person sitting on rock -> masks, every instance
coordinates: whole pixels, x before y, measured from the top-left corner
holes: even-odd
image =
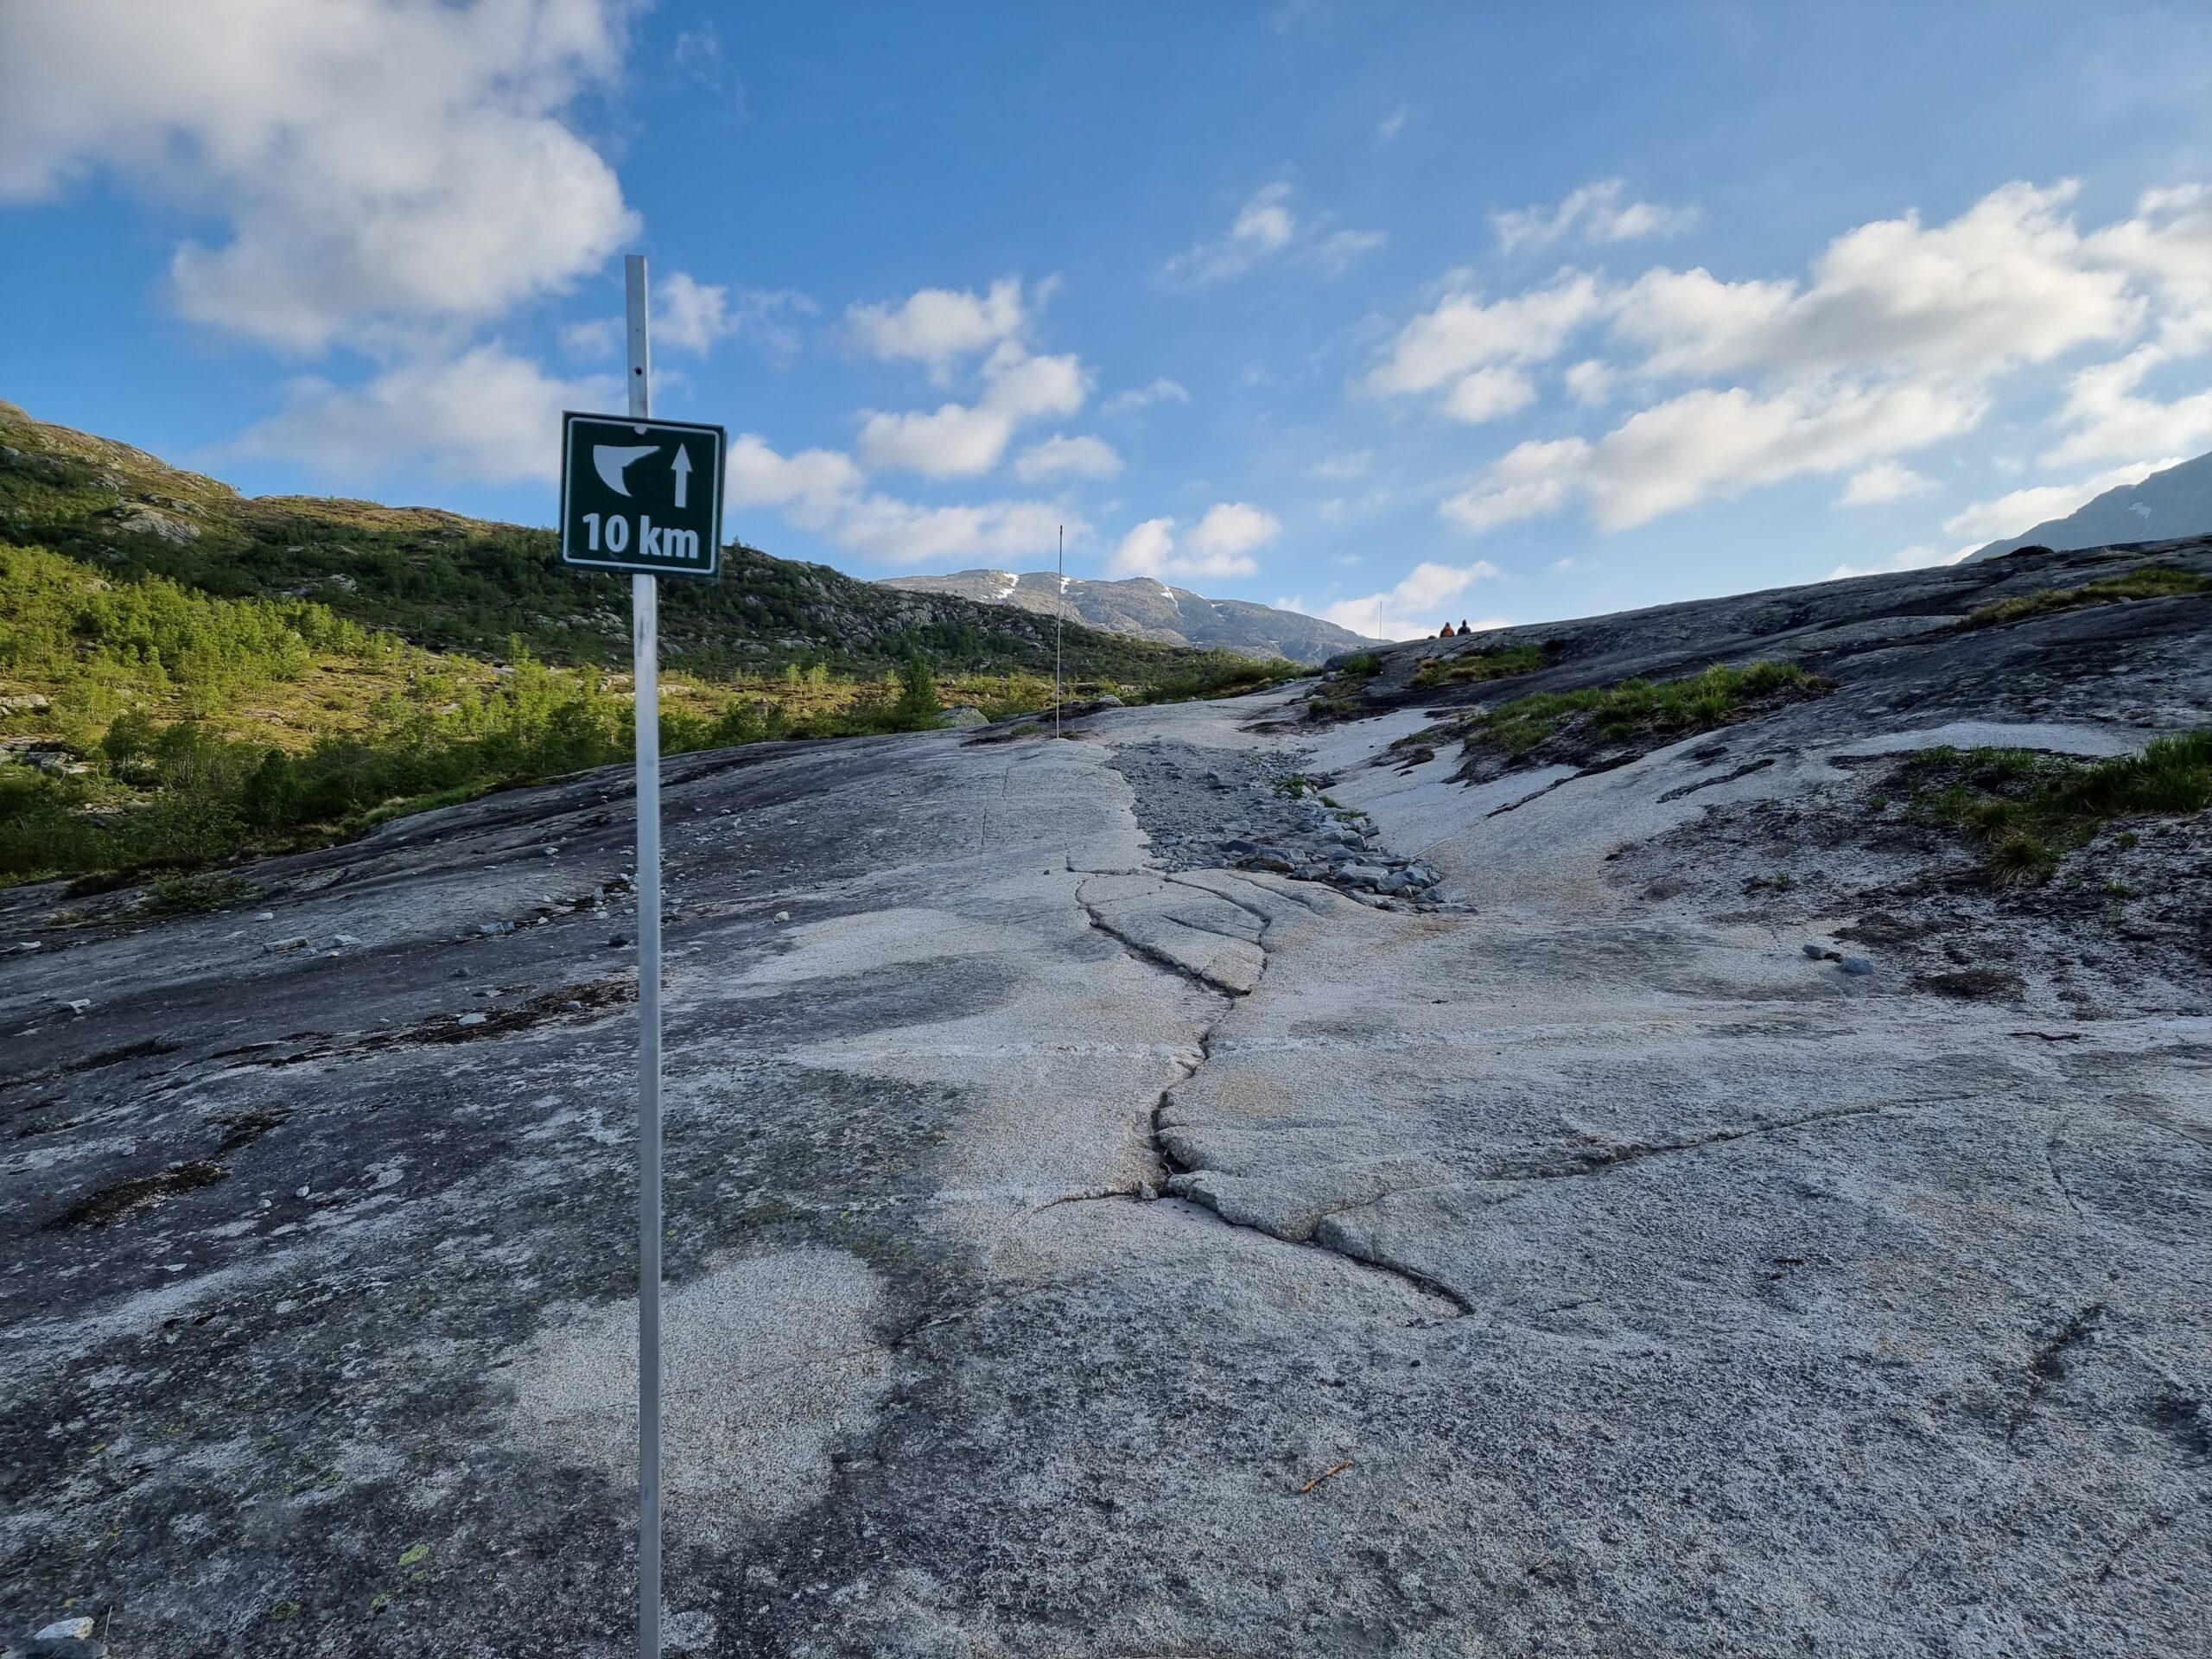
[[[1471,631],[1466,620],[1463,619],[1459,625],[1457,630],[1457,634],[1462,638],[1470,634]]]
[[[1454,631],[1452,626],[1448,622],[1444,626],[1437,637],[1443,639],[1447,639],[1454,637]]]

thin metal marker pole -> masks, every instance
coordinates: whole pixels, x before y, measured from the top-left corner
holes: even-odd
[[[1065,531],[1064,525],[1058,527],[1058,548],[1057,570],[1055,649],[1055,737],[1061,735],[1061,706],[1064,701],[1062,684],[1062,633],[1065,607]]]
[[[633,571],[632,578],[637,826],[636,830],[639,1035],[639,1649],[641,1659],[661,1659],[661,1215],[660,829],[656,575]],[[640,420],[650,416],[646,261],[633,254],[625,259],[628,341],[628,414]]]

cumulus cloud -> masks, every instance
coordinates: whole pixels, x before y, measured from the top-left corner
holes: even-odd
[[[1377,397],[1427,397],[1446,419],[1496,418],[1529,406],[1537,395],[1536,371],[1585,336],[1604,334],[1614,351],[1578,361],[1562,376],[1567,394],[1586,407],[1612,399],[1624,385],[1665,391],[1604,434],[1518,445],[1440,505],[1446,518],[1473,531],[1585,501],[1599,526],[1618,530],[1704,499],[1807,473],[1853,472],[1838,505],[1895,500],[1928,487],[1898,457],[1970,430],[1984,417],[1997,378],[2095,346],[2156,334],[2118,359],[2078,371],[2069,382],[2050,465],[2188,451],[2212,441],[2212,392],[2161,398],[2146,388],[2160,365],[2212,346],[2212,194],[2193,187],[2145,195],[2133,219],[2084,234],[2067,213],[2077,188],[2070,181],[2045,188],[2015,182],[1990,192],[1948,221],[1929,225],[1913,212],[1859,226],[1834,238],[1798,276],[1725,280],[1707,270],[1655,268],[1623,284],[1570,270],[1518,294],[1487,298],[1461,280],[1399,330],[1358,385]],[[1593,224],[1609,197],[1512,227],[1522,242]]]
[[[1516,446],[1472,486],[1441,504],[1445,517],[1473,531],[1555,508],[1576,493],[1587,499],[1593,520],[1604,530],[1628,528],[1709,496],[1726,496],[1799,474],[1840,471],[1969,429],[1983,410],[1976,398],[1911,383],[1866,387],[1840,384],[1759,397],[1740,387],[1693,391],[1640,411],[1593,444],[1578,438]]]
[[[1456,603],[1477,581],[1497,578],[1500,571],[1487,561],[1478,560],[1464,566],[1423,561],[1403,579],[1387,591],[1333,603],[1320,613],[1327,620],[1373,639],[1403,639],[1434,634],[1444,622],[1443,609]],[[1506,626],[1503,619],[1492,618],[1479,624],[1482,628]]]
[[[983,394],[975,404],[946,403],[932,412],[867,413],[860,435],[861,454],[871,468],[899,467],[935,477],[973,475],[995,467],[1019,427],[1027,421],[1071,416],[1081,410],[1090,378],[1076,355],[1034,356],[1015,341],[1002,341],[983,367]]]
[[[1142,387],[1126,390],[1109,398],[1102,407],[1103,412],[1109,416],[1137,410],[1155,403],[1170,401],[1187,404],[1191,402],[1190,393],[1179,384],[1171,378],[1160,378]]]
[[[758,435],[751,433],[741,435],[730,442],[726,461],[725,499],[728,506],[771,505],[796,508],[802,518],[821,524],[836,507],[857,491],[864,476],[850,457],[838,451],[815,448],[785,458]]]
[[[1073,436],[1055,435],[1025,450],[1014,461],[1015,474],[1027,482],[1065,474],[1087,477],[1108,477],[1120,471],[1123,464],[1118,454],[1103,440],[1088,435]]]
[[[280,414],[250,429],[236,443],[240,454],[298,461],[333,480],[367,481],[404,462],[424,464],[442,476],[497,483],[557,479],[562,410],[608,406],[622,392],[620,376],[597,376],[567,381],[548,377],[536,363],[486,343],[450,359],[406,363],[386,370],[359,388],[343,388],[315,377],[294,382]]]
[[[2071,182],[2044,189],[2017,182],[1992,192],[1948,224],[1926,227],[1915,213],[1862,226],[1833,240],[1811,265],[1811,280],[1723,283],[1702,270],[1649,271],[1616,299],[1613,322],[1616,334],[1648,349],[1644,372],[1720,373],[1750,370],[1792,374],[1868,372],[1988,375],[2015,364],[2044,362],[2085,343],[2125,337],[2144,317],[2144,303],[2121,270],[2098,265],[2063,208],[2076,192]]]
[[[2065,517],[2106,491],[2140,482],[2144,478],[2179,463],[2179,456],[2125,464],[2073,482],[2022,488],[1988,500],[1974,502],[1942,522],[1945,535],[1967,542],[1969,551],[1992,541],[2016,536],[2046,520]]]
[[[222,222],[222,240],[180,244],[170,264],[173,298],[184,315],[273,345],[309,352],[385,330],[483,321],[596,268],[639,229],[612,168],[564,120],[578,93],[620,70],[628,7],[619,0],[484,0],[467,7],[431,0],[230,0],[218,22],[201,8],[120,0],[72,0],[70,4],[0,8],[0,199],[42,199],[81,177],[107,172],[154,198]]]
[[[1373,395],[1389,396],[1427,392],[1453,388],[1463,379],[1493,367],[1525,365],[1554,358],[1574,332],[1600,315],[1605,300],[1595,278],[1582,273],[1563,272],[1549,286],[1488,303],[1465,289],[1452,292],[1401,330],[1384,358],[1364,378],[1360,385]]]
[[[2161,344],[2142,346],[2120,359],[2082,370],[2071,378],[2059,419],[2071,429],[2043,458],[2048,464],[2063,465],[2159,449],[2190,450],[2212,437],[2212,392],[2197,392],[2168,401],[2144,394],[2140,388],[2144,378],[2174,354]]]
[[[1292,207],[1293,188],[1285,181],[1264,185],[1242,206],[1226,233],[1217,239],[1201,241],[1165,262],[1161,277],[1173,284],[1201,284],[1238,276],[1269,258],[1286,257],[1316,266],[1330,276],[1338,275],[1386,239],[1383,232],[1329,227],[1326,223],[1303,220]]]
[[[1281,524],[1273,515],[1247,503],[1217,504],[1179,541],[1175,519],[1165,516],[1141,522],[1126,534],[1108,562],[1109,573],[1116,575],[1231,577],[1255,575],[1259,566],[1249,552],[1279,535]]]
[[[865,472],[851,457],[839,451],[815,448],[785,456],[756,435],[744,434],[730,444],[726,494],[730,507],[771,506],[841,548],[875,561],[904,565],[957,557],[1016,558],[1052,548],[1062,526],[1080,537],[1089,525],[1048,502],[1002,499],[977,504],[920,505],[865,487]]]
[[[1834,580],[1878,574],[1886,574],[1958,563],[1974,550],[1973,547],[1949,550],[1929,544],[1915,544],[1898,550],[1885,559],[1866,566],[1840,563],[1830,571],[1827,579]]]
[[[1491,366],[1473,371],[1458,380],[1441,403],[1442,413],[1459,422],[1478,423],[1501,418],[1521,410],[1535,401],[1538,391],[1528,374],[1512,366]]]
[[[898,304],[855,305],[848,311],[848,323],[864,349],[880,359],[910,359],[940,371],[953,359],[1014,340],[1028,321],[1018,278],[1007,277],[994,282],[986,294],[943,289],[922,289]]]
[[[1201,559],[1230,561],[1277,537],[1281,529],[1281,522],[1272,514],[1246,502],[1215,504],[1192,530],[1188,544]]]
[[[1573,191],[1554,209],[1529,208],[1495,214],[1492,221],[1505,251],[1548,246],[1572,235],[1598,245],[1678,234],[1695,226],[1699,214],[1694,207],[1671,207],[1648,202],[1624,200],[1626,181],[1617,178],[1598,181]]]
[[[979,505],[925,506],[871,493],[849,502],[829,528],[830,538],[849,550],[887,562],[906,563],[957,558],[1014,559],[1053,549],[1062,527],[1079,536],[1089,527],[1047,503],[1004,500]]]
[[[724,337],[748,337],[758,340],[773,355],[786,356],[797,349],[799,340],[793,317],[817,309],[812,299],[794,290],[740,289],[734,297],[728,286],[704,284],[680,270],[654,282],[651,302],[653,346],[702,353]],[[619,340],[622,324],[613,323]]]
[[[1842,507],[1883,504],[1927,493],[1936,487],[1935,481],[1896,461],[1882,460],[1854,473],[1834,504]]]

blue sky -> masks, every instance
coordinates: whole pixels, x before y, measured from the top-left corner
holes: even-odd
[[[656,282],[656,409],[730,428],[732,533],[862,575],[1048,565],[1059,524],[1076,575],[1147,575],[1398,634],[1460,617],[1533,620],[1941,560],[2212,442],[2212,19],[2202,7],[1274,4],[630,6],[614,0],[79,0],[0,9],[0,397],[264,491],[363,494],[540,523],[550,519],[558,411],[618,397],[621,252],[645,251]]]

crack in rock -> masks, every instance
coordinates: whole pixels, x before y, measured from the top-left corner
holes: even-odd
[[[1133,957],[1227,999],[1199,1033],[1199,1061],[1185,1068],[1185,1076],[1159,1094],[1148,1118],[1152,1156],[1163,1178],[1154,1185],[1198,1205],[1225,1226],[1240,1229],[1294,1249],[1312,1249],[1393,1277],[1431,1299],[1448,1304],[1456,1318],[1472,1313],[1474,1306],[1455,1288],[1421,1271],[1355,1249],[1344,1241],[1319,1238],[1287,1239],[1249,1223],[1231,1219],[1192,1179],[1204,1172],[1181,1163],[1169,1149],[1163,1121],[1177,1090],[1189,1083],[1211,1058],[1212,1034],[1236,1001],[1255,988],[1267,962],[1266,935],[1274,919],[1260,906],[1237,900],[1205,883],[1168,880],[1213,897],[1252,914],[1260,922],[1259,963],[1250,982],[1236,988],[1116,927],[1079,889],[1077,897],[1092,926],[1122,945]],[[1141,1193],[1118,1192],[1069,1195],[1048,1205],[1118,1197],[1141,1201]]]
[[[2066,1376],[2065,1357],[2069,1351],[2092,1335],[2106,1308],[2100,1300],[2085,1305],[2041,1344],[2028,1363],[2028,1391],[2006,1432],[2007,1444],[2013,1444],[2049,1388]]]

